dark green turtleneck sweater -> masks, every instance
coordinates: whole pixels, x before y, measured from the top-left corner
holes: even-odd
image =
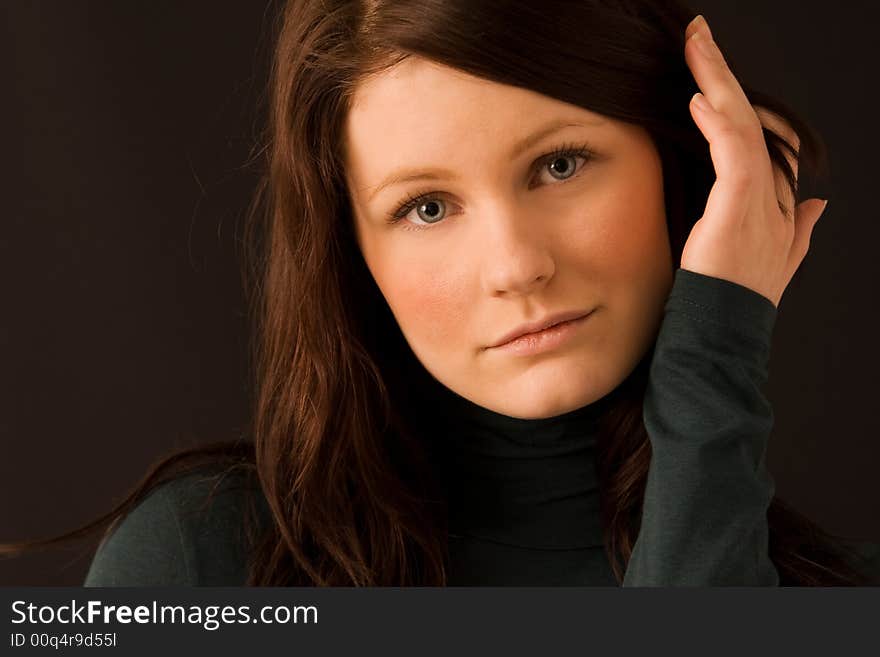
[[[652,452],[639,534],[622,586],[660,586],[779,585],[779,575],[768,555],[768,509],[775,485],[765,466],[766,447],[773,424],[773,411],[762,391],[768,371],[771,336],[777,312],[769,299],[733,282],[678,269],[653,354],[643,410]],[[598,425],[615,392],[595,403],[552,418],[527,420],[494,413],[442,387],[437,400],[435,434],[426,437],[449,504],[449,585],[617,586],[601,537],[596,451]],[[201,507],[215,480],[205,475],[190,475],[160,486],[135,508],[99,547],[86,579],[86,586],[199,585],[244,585],[246,577],[242,487],[228,480],[208,507]],[[866,560],[856,563],[880,579],[880,547],[867,543],[851,543]],[[264,523],[270,520],[264,497],[258,497]]]

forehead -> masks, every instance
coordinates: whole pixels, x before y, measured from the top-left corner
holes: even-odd
[[[499,153],[505,151],[509,142],[554,118],[565,117],[591,122],[601,120],[601,116],[577,106],[525,89],[489,81],[419,57],[410,57],[397,65],[363,82],[356,88],[345,124],[345,152],[350,176],[366,184],[376,175],[406,163],[421,153],[433,161],[451,161],[464,150],[470,151],[479,145],[484,157],[492,157],[487,147],[497,146]]]
[[[468,124],[489,127],[496,123],[497,114],[514,102],[518,105],[542,105],[541,100],[550,100],[532,92],[478,78],[461,71],[418,57],[410,57],[399,64],[361,83],[356,89],[347,122],[347,131],[358,137],[379,127],[395,134],[408,127],[416,126],[433,127],[464,122]]]

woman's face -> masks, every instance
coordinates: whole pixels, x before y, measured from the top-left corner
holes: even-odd
[[[358,87],[345,125],[347,182],[350,191],[358,243],[366,263],[416,357],[434,378],[459,395],[492,411],[519,418],[545,418],[577,409],[611,392],[632,371],[656,337],[674,274],[666,227],[661,166],[658,152],[645,130],[524,89],[487,81],[424,59],[412,57]],[[538,353],[520,353],[489,347],[520,325],[566,311],[594,312],[571,329],[567,341]],[[560,147],[585,146],[595,155],[590,159],[576,155],[544,157]],[[412,196],[423,197],[393,225],[387,220]],[[431,173],[436,176],[382,185],[389,177]],[[552,123],[566,126],[545,132]]]

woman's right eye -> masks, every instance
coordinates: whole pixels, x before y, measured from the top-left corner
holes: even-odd
[[[405,221],[402,229],[417,230],[422,230],[443,220],[447,213],[445,209],[447,202],[443,199],[431,193],[421,193],[408,198],[389,218],[389,223],[397,223],[404,219],[415,210],[417,212],[419,221],[423,221],[428,225],[414,224]]]

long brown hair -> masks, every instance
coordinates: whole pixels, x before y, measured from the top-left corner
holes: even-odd
[[[503,0],[291,0],[280,10],[275,32],[266,136],[256,150],[264,170],[246,225],[245,277],[252,314],[252,366],[256,390],[250,439],[177,452],[158,462],[120,505],[88,525],[54,539],[4,544],[5,553],[81,536],[121,518],[158,484],[211,462],[250,475],[265,498],[272,517],[251,550],[248,585],[445,585],[448,554],[443,501],[434,484],[417,411],[430,377],[410,350],[362,258],[353,235],[351,207],[343,175],[342,127],[357,84],[414,54],[496,82],[525,88],[648,129],[662,158],[670,244],[677,262],[694,221],[701,215],[715,175],[706,142],[689,115],[688,101],[697,88],[683,57],[685,27],[695,14],[676,0],[586,0],[556,3]],[[620,583],[637,536],[651,450],[641,413],[650,353],[623,384],[603,423],[599,460],[605,549],[615,576]],[[770,553],[783,585],[850,585],[870,582],[851,565],[834,538],[776,497],[768,510]],[[801,173],[827,174],[827,160],[821,138],[784,103],[743,85],[752,103],[782,117],[799,137],[799,149],[765,126],[768,151],[797,200],[800,190],[787,156],[797,158]]]

